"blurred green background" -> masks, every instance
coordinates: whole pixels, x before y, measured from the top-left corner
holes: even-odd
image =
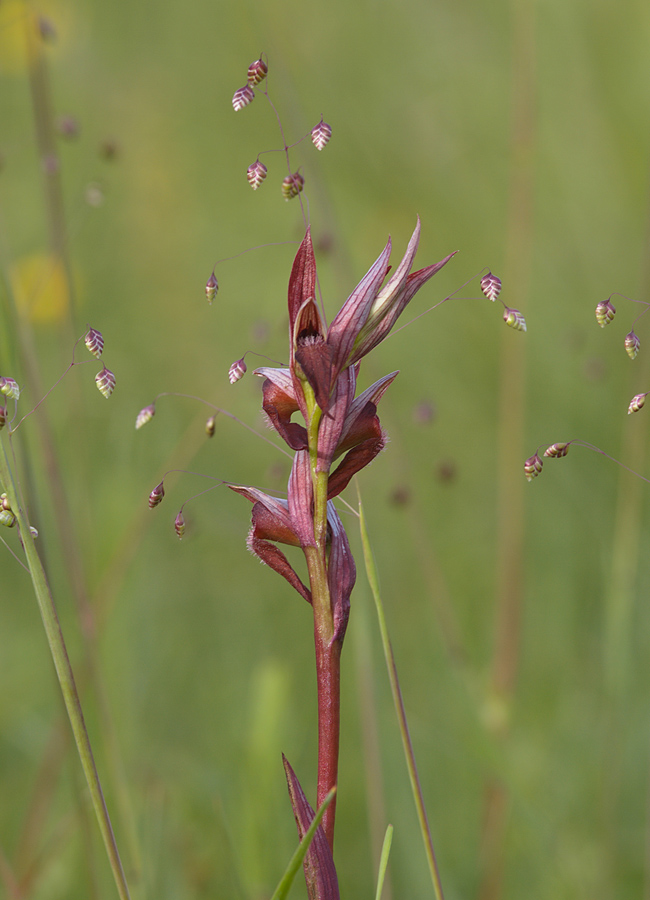
[[[1,2],[0,6],[0,257],[3,273],[0,369],[23,384],[23,415],[65,368],[86,322],[102,331],[118,387],[108,403],[95,391],[93,365],[76,367],[46,402],[52,439],[34,415],[13,440],[75,670],[114,825],[135,898],[268,898],[297,842],[280,759],[285,752],[310,798],[315,792],[315,685],[310,612],[285,583],[246,552],[250,505],[223,487],[188,504],[186,537],[179,543],[172,524],[181,502],[210,484],[193,475],[169,476],[164,505],[149,512],[146,496],[170,467],[281,491],[289,470],[284,456],[223,415],[210,442],[203,433],[207,409],[194,401],[162,397],[154,421],[136,434],[135,415],[161,391],[195,393],[264,432],[257,378],[229,386],[227,367],[249,349],[286,361],[286,286],[296,244],[261,249],[216,267],[221,290],[210,309],[203,291],[215,261],[267,242],[300,240],[303,226],[298,203],[281,200],[282,156],[265,156],[269,178],[254,194],[244,175],[260,151],[282,147],[274,116],[263,96],[235,115],[230,99],[261,50],[269,57],[269,89],[291,143],[325,116],[334,136],[322,154],[307,141],[291,152],[294,167],[302,166],[325,303],[330,319],[392,234],[398,261],[419,215],[423,221],[418,266],[461,252],[415,299],[405,321],[474,279],[455,299],[382,345],[362,366],[360,387],[397,368],[402,372],[379,407],[389,446],[360,480],[446,898],[650,898],[648,826],[650,741],[648,487],[594,453],[577,447],[528,486],[521,468],[539,444],[580,438],[646,473],[647,412],[625,416],[632,394],[650,389],[648,356],[629,361],[622,340],[642,307],[614,297],[619,315],[606,332],[597,328],[593,308],[613,291],[649,300],[650,7],[640,0],[371,2],[314,4],[192,0],[187,3]],[[6,897],[40,900],[115,896],[68,732],[29,578],[3,547],[0,575],[0,877]],[[432,896],[352,514],[343,513],[360,569],[344,655],[342,752],[335,854],[343,897],[374,897],[376,845],[389,821],[396,827],[389,875],[393,898]],[[528,333],[512,332],[477,287],[484,266],[503,278],[503,302],[525,313]],[[71,309],[60,268],[53,257],[69,265],[74,289]],[[68,507],[53,493],[52,446]],[[59,158],[58,174],[42,175],[47,152]],[[17,535],[7,530],[4,539],[20,555]],[[35,37],[34,15],[48,39]],[[648,325],[635,326],[644,346]]]

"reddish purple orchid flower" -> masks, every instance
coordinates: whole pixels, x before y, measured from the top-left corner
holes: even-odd
[[[389,280],[384,282],[389,271],[390,241],[326,329],[316,303],[316,263],[309,229],[293,262],[288,292],[290,357],[289,368],[259,368],[255,373],[263,378],[263,408],[269,422],[295,454],[286,500],[274,498],[253,487],[231,486],[253,503],[249,548],[265,563],[284,577],[313,608],[319,709],[318,807],[337,780],[339,729],[339,694],[340,654],[349,615],[351,593],[357,573],[346,533],[332,501],[348,484],[352,477],[375,458],[386,443],[377,413],[377,404],[398,373],[392,372],[355,397],[360,361],[388,335],[395,323],[416,292],[453,257],[452,253],[436,264],[411,272],[420,237],[419,219],[404,256]],[[300,547],[305,555],[309,577],[307,588],[276,544]],[[324,813],[322,827],[330,849],[333,845],[335,806],[334,800]],[[291,419],[298,412],[304,423]]]

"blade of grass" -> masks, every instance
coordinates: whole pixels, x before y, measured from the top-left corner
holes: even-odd
[[[285,900],[295,877],[302,864],[313,838],[326,810],[336,793],[335,786],[327,794],[299,845],[293,855],[282,878],[272,896],[270,900]]]
[[[366,572],[375,603],[386,663],[403,745],[410,781],[436,900],[444,900],[444,897],[421,787],[407,721],[392,648],[387,628],[384,610],[380,594],[377,573],[369,540],[364,511],[357,483],[358,503],[360,522],[360,529]]]
[[[381,900],[381,896],[392,842],[393,832],[393,827],[390,823],[387,827],[381,853],[380,864],[378,874],[378,879],[376,896],[376,900]]]
[[[18,525],[27,563],[63,697],[84,772],[108,857],[121,900],[129,900],[129,892],[102,790],[83,716],[75,681],[53,599],[40,558],[37,552],[26,515],[20,502],[10,465],[4,440],[0,444],[0,480],[6,492]]]

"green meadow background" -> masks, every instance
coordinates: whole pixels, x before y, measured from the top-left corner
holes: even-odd
[[[553,441],[587,440],[647,476],[648,411],[625,415],[632,395],[650,389],[646,321],[635,326],[643,347],[635,363],[625,355],[623,339],[643,307],[615,297],[618,316],[605,332],[596,325],[594,306],[614,292],[649,301],[650,7],[641,0],[464,0],[252,3],[245,0],[190,0],[186,3],[1,0],[0,13],[0,264],[2,268],[0,370],[24,386],[18,411],[27,413],[66,367],[87,322],[105,335],[104,359],[118,381],[108,402],[92,384],[98,364],[75,368],[12,441],[61,619],[127,876],[136,899],[269,898],[297,841],[280,758],[284,751],[311,799],[315,792],[315,685],[310,611],[291,589],[245,549],[251,506],[222,486],[190,502],[182,543],[172,528],[180,504],[211,484],[197,475],[170,475],[163,505],[150,512],[146,497],[167,470],[179,468],[276,491],[286,487],[287,457],[222,414],[210,441],[203,431],[209,410],[194,400],[162,397],[154,421],[136,433],[134,416],[162,390],[196,395],[229,411],[277,444],[260,416],[260,382],[250,374],[231,387],[227,368],[248,349],[287,361],[286,284],[303,225],[298,201],[282,201],[283,156],[267,155],[268,180],[254,193],[244,175],[260,151],[282,147],[275,119],[263,96],[236,114],[230,100],[261,51],[269,57],[269,89],[291,143],[324,117],[334,134],[322,154],[307,141],[292,151],[293,167],[302,166],[325,306],[330,319],[392,235],[395,265],[421,215],[420,267],[461,251],[415,298],[404,322],[461,288],[456,298],[382,344],[361,366],[360,386],[400,369],[379,410],[390,440],[384,453],[359,478],[446,900],[650,898],[649,788],[650,748],[648,485],[588,449],[574,447],[528,485],[523,460]],[[71,740],[29,577],[5,547],[0,547],[0,894],[14,900],[116,897]],[[335,854],[343,898],[373,898],[379,842],[389,821],[395,829],[386,898],[432,897],[353,514],[339,504],[360,569],[343,658],[342,747]],[[477,286],[486,267],[503,279],[502,301],[526,315],[527,334],[512,331]],[[62,116],[75,117],[77,136],[53,138],[59,173],[43,177],[43,150]],[[258,245],[288,240],[218,265],[219,295],[209,308],[203,289],[216,261]],[[25,52],[26,30],[38,14],[56,33]],[[20,557],[16,531],[4,530],[6,544]],[[300,878],[291,897],[306,895]]]

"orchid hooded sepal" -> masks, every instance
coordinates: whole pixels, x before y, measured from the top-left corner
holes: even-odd
[[[450,254],[437,263],[411,273],[420,238],[420,217],[403,258],[389,281],[381,287],[388,272],[391,247],[390,239],[377,259],[349,297],[326,331],[315,303],[316,266],[309,228],[295,258],[289,283],[288,297],[290,332],[290,371],[295,390],[295,399],[305,419],[309,419],[307,406],[301,384],[307,380],[322,411],[328,410],[332,388],[343,370],[361,359],[384,339],[416,292],[456,254]]]
[[[232,490],[253,502],[252,517],[252,526],[247,539],[247,546],[260,560],[286,579],[289,583],[308,603],[312,603],[311,593],[301,580],[283,553],[271,541],[287,545],[299,547],[300,543],[291,522],[287,501],[273,497],[254,487],[229,485]]]
[[[254,487],[234,485],[228,487],[253,502],[252,525],[248,538],[248,547],[260,560],[286,579],[289,583],[307,602],[312,603],[311,592],[303,583],[276,543],[303,548],[313,547],[314,541],[308,452],[297,453],[289,482],[289,500],[275,498]],[[342,643],[348,623],[351,593],[356,579],[356,569],[346,533],[333,503],[327,502],[327,543],[329,552],[328,581],[332,618],[334,629],[332,639]]]

